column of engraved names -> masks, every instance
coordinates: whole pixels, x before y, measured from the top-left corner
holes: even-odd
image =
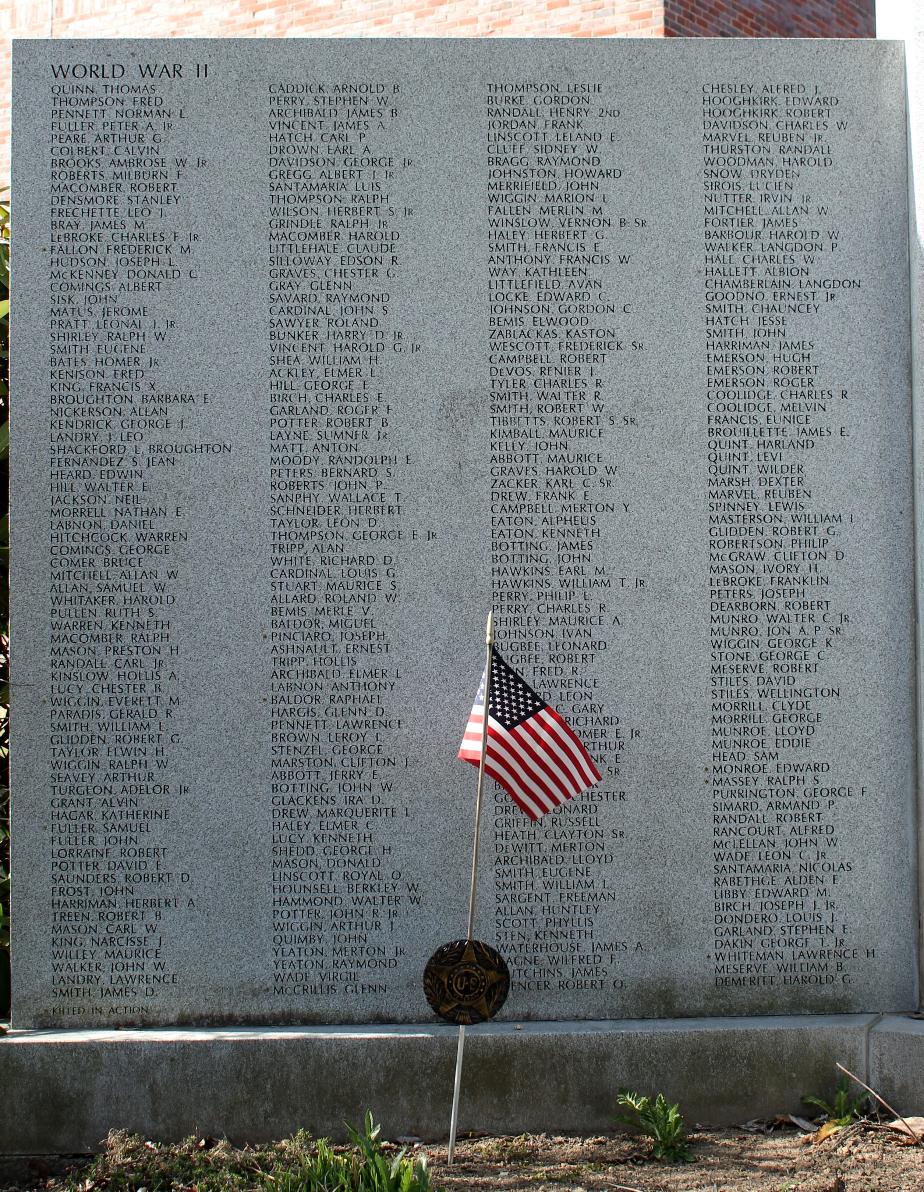
[[[643,580],[620,574],[605,561],[602,544],[613,523],[628,524],[631,505],[619,485],[612,449],[619,399],[604,379],[620,352],[636,350],[625,337],[624,297],[608,290],[604,277],[629,265],[632,241],[646,221],[632,219],[619,207],[620,168],[615,159],[620,113],[604,101],[600,82],[529,82],[487,83],[487,185],[492,587],[500,639],[513,664],[556,701],[606,774],[605,780],[563,816],[533,827],[505,794],[497,792],[493,807],[497,939],[510,959],[516,989],[541,991],[609,988],[619,952],[638,946],[599,930],[620,895],[610,877],[623,845],[625,829],[614,813],[628,798],[618,787],[620,758],[629,729],[600,698],[594,664],[607,646],[623,591],[641,588]]]
[[[385,994],[403,949],[389,937],[417,897],[408,889],[388,838],[395,820],[408,812],[396,805],[395,778],[400,765],[391,741],[401,725],[395,693],[399,677],[386,618],[400,598],[399,567],[403,540],[401,474],[411,459],[399,453],[387,390],[388,359],[404,348],[402,330],[395,325],[391,288],[401,268],[401,236],[408,212],[394,202],[403,161],[391,149],[401,123],[399,86],[389,82],[331,82],[269,84],[269,411],[271,520],[270,629],[272,672],[270,706],[272,836],[273,990],[276,997]]]
[[[176,348],[182,328],[158,312],[167,298],[174,309],[193,283],[198,239],[177,214],[181,197],[202,164],[171,156],[171,140],[188,116],[175,81],[183,77],[179,64],[137,63],[102,67],[90,82],[86,66],[53,65],[49,100],[50,170],[49,284],[50,634],[48,699],[51,992],[54,1018],[104,1016],[109,1020],[142,1019],[146,1001],[178,984],[169,963],[172,924],[193,906],[188,874],[178,870],[172,833],[177,809],[188,792],[169,778],[170,761],[180,740],[182,656],[173,624],[176,591],[185,571],[180,555],[187,539],[188,511],[165,489],[164,476],[176,483],[177,453],[193,448],[195,414],[208,395],[175,391],[161,379],[165,354]]]
[[[839,213],[823,196],[849,133],[840,97],[803,82],[756,84],[723,80],[703,86],[704,243],[708,453],[712,757],[707,780],[712,796],[715,894],[713,960],[716,987],[841,987],[865,953],[837,900],[852,868],[838,837],[840,803],[866,794],[835,755],[820,754],[815,734],[836,720],[844,689],[827,675],[840,664],[849,629],[849,614],[835,594],[838,578],[851,563],[850,508],[836,508],[822,477],[832,461],[850,449],[849,393],[822,352],[833,308],[842,320],[861,281],[838,270]]]

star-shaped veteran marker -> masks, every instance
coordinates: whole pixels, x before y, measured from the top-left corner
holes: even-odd
[[[438,948],[426,965],[424,976],[424,990],[428,1003],[438,1016],[454,1025],[467,1026],[489,1020],[497,1014],[506,1000],[509,990],[510,976],[506,963],[496,950],[481,941],[467,939],[453,941]]]

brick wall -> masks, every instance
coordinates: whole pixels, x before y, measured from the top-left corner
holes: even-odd
[[[875,37],[875,0],[663,0],[665,36],[775,37],[780,38],[830,37]]]
[[[220,0],[22,0],[0,0],[0,27],[7,31],[0,45],[0,179],[8,179],[10,37],[154,37],[463,36],[874,36],[874,0],[581,0]]]

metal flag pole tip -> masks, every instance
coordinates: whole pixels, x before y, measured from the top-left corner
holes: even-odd
[[[494,637],[493,610],[489,610],[487,619],[486,632],[486,661],[485,668],[481,749],[478,773],[475,814],[474,838],[467,933],[467,940],[473,939],[475,913],[482,799],[487,742],[491,687],[491,671]],[[455,1071],[447,1161],[451,1165],[454,1160],[465,1036],[465,1026],[460,1024]]]

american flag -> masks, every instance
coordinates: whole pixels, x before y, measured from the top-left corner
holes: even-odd
[[[574,796],[579,795],[601,780],[602,776],[581,742],[562,717],[539,696],[500,656],[492,646],[490,698],[484,772],[505,789],[519,807],[534,821]],[[481,758],[484,706],[485,679],[483,675],[458,755],[459,759],[478,765]]]

